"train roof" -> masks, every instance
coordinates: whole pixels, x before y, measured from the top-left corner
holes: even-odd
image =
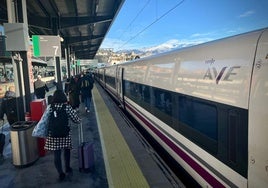
[[[249,96],[249,92],[251,85],[251,76],[257,49],[260,55],[257,61],[267,61],[266,39],[268,31],[268,27],[264,29],[242,34],[186,48],[180,49],[157,55],[117,65],[124,68],[124,79],[128,81],[176,92],[183,94],[231,105],[246,109],[248,106]],[[111,67],[111,71],[106,71],[107,74],[115,74]]]

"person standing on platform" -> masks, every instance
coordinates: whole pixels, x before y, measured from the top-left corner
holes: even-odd
[[[80,90],[78,77],[71,77],[70,81],[68,94],[69,96],[69,102],[73,109],[77,110],[78,111],[80,103],[79,94],[80,96]]]
[[[67,102],[67,98],[62,90],[56,90],[53,95],[52,100],[50,106],[48,106],[50,115],[49,119],[48,128],[48,134],[44,148],[44,149],[49,150],[54,152],[54,164],[57,171],[59,175],[59,181],[63,181],[67,175],[65,173],[70,176],[72,175],[72,169],[70,165],[70,158],[72,146],[71,133],[68,121],[70,119],[75,123],[80,123],[81,119],[78,117],[77,113]],[[63,170],[62,165],[61,154],[63,150],[64,156],[65,174]]]
[[[82,77],[80,84],[81,94],[81,98],[82,96],[85,106],[85,110],[88,114],[90,111],[90,107],[92,95],[92,92],[91,91],[93,88],[94,81],[91,74],[86,74],[86,75]]]
[[[67,78],[64,86],[64,91],[67,96],[68,96],[69,88],[70,82],[70,78]]]
[[[18,121],[17,111],[16,100],[15,88],[14,86],[10,86],[8,91],[6,91],[5,95],[2,101],[2,103],[0,109],[0,119],[4,120],[3,119],[5,114],[6,114],[7,120],[10,126],[11,125]]]
[[[17,110],[16,99],[15,88],[14,86],[10,86],[8,90],[8,92],[7,90],[3,99],[2,98],[2,103],[0,107],[0,118],[4,123],[4,115],[6,115],[7,120],[10,126],[11,125],[18,121]],[[4,157],[3,153],[5,142],[5,137],[2,136],[0,140],[0,163],[3,163],[4,161]],[[3,134],[3,127],[0,129],[2,129],[1,131]],[[10,143],[10,138],[9,141]],[[3,124],[2,126],[4,126]]]
[[[41,80],[41,75],[39,75],[38,74],[37,79],[34,83],[34,92],[36,96],[37,99],[44,99],[45,97],[46,92],[50,91],[49,90],[49,89],[44,81]]]

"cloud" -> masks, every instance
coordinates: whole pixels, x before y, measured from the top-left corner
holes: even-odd
[[[192,38],[198,38],[208,36],[210,36],[214,34],[210,32],[206,33],[195,33],[190,36]]]
[[[256,13],[254,12],[256,11],[251,10],[249,11],[247,11],[243,13],[238,16],[240,18],[248,17]]]
[[[191,46],[204,43],[214,40],[213,38],[196,38],[198,39],[190,40],[186,39],[182,39],[180,42],[180,46],[183,47]]]

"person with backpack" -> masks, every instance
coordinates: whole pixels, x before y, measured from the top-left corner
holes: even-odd
[[[11,125],[18,121],[17,108],[16,101],[15,86],[10,86],[8,90],[8,92],[7,90],[3,99],[0,107],[0,119],[4,124],[4,115],[6,115],[7,120],[10,126]],[[2,125],[0,136],[0,164],[3,163],[4,159],[3,150],[4,152],[5,140],[5,134],[3,134],[3,126],[5,125]]]
[[[76,123],[80,123],[81,119],[78,117],[77,113],[67,102],[67,98],[62,90],[56,90],[53,95],[50,106],[48,106],[50,115],[48,121],[48,134],[44,148],[54,152],[54,164],[57,171],[59,175],[59,181],[63,181],[67,175],[72,175],[72,169],[70,166],[70,157],[71,153],[70,152],[72,148],[71,132],[70,130],[69,119]],[[65,173],[63,170],[62,165],[61,154],[63,150],[64,155]]]
[[[6,114],[7,120],[10,126],[11,125],[18,121],[17,109],[16,100],[15,88],[14,86],[10,86],[8,90],[9,91],[6,91],[5,95],[2,101],[2,103],[0,109],[0,119],[3,120],[5,114]]]
[[[94,79],[93,81],[92,75],[89,73],[82,77],[80,84],[80,87],[81,95],[83,99],[85,106],[85,110],[88,114],[90,111],[90,106],[91,102],[92,94],[91,90],[93,89]]]

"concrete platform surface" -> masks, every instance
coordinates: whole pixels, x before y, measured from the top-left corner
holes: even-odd
[[[54,188],[90,187],[103,188],[108,187],[103,157],[97,125],[93,106],[91,106],[91,113],[86,113],[83,109],[83,103],[80,107],[79,115],[82,119],[84,134],[84,140],[94,142],[95,168],[92,172],[88,173],[80,173],[78,166],[78,155],[77,151],[78,143],[78,128],[76,124],[72,124],[72,130],[73,148],[71,152],[71,166],[73,169],[73,176],[69,178],[62,182],[58,182],[58,175],[53,163],[54,157],[52,152],[48,152],[44,157],[40,157],[34,164],[28,167],[22,168],[18,168],[14,166],[12,162],[11,143],[9,143],[9,125],[6,123],[4,127],[4,134],[6,134],[6,143],[4,151],[5,160],[0,166],[0,188],[24,188],[49,187]]]

